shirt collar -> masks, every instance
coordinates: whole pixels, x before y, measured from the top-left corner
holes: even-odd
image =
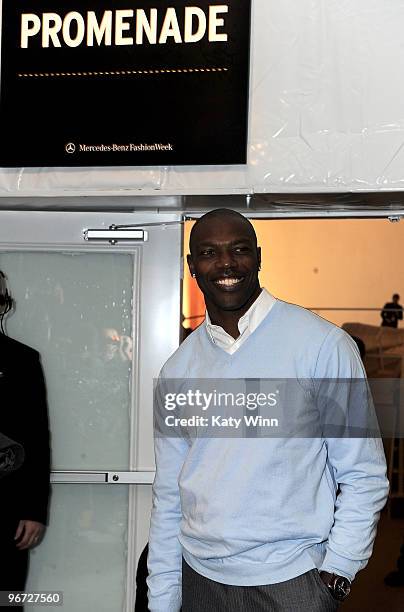
[[[240,335],[236,340],[220,326],[212,324],[207,309],[205,316],[205,325],[211,339],[215,344],[218,337],[219,337],[221,341],[225,340],[232,343],[237,342],[242,335],[247,331],[250,334],[254,331],[270,311],[277,299],[269,293],[264,287],[260,294],[244,315],[238,320],[238,327]]]

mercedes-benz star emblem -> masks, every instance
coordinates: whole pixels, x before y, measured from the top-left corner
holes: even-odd
[[[75,144],[70,142],[71,143],[66,144],[65,149],[66,152],[70,154],[74,153],[76,149],[76,148]]]

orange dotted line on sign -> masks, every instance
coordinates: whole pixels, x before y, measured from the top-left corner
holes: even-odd
[[[75,72],[66,72],[24,73],[18,73],[17,76],[22,78],[33,77],[52,77],[91,76],[140,75],[147,75],[171,73],[183,73],[216,72],[225,72],[229,70],[228,68],[185,68],[183,69],[168,69],[132,70],[110,71]]]

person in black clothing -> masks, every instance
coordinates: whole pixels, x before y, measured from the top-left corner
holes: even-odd
[[[0,575],[0,591],[24,591],[28,569],[29,551],[40,543],[44,535],[48,514],[48,505],[50,490],[50,449],[47,405],[44,378],[39,356],[35,350],[0,333],[0,433],[23,447],[24,451],[24,461],[20,467],[0,480],[0,547],[2,559]],[[0,317],[4,300],[4,296],[0,301]],[[10,610],[10,608],[0,606],[0,610]],[[13,610],[23,610],[23,607],[13,607]]]
[[[396,328],[398,327],[398,320],[403,320],[403,307],[399,303],[400,297],[397,293],[392,296],[393,301],[385,304],[381,312],[382,322],[381,326]]]
[[[147,543],[139,558],[136,575],[136,591],[135,612],[148,612],[148,589],[146,581],[148,574],[147,562],[148,550],[148,545]]]

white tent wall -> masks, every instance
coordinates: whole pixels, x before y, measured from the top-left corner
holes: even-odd
[[[126,195],[215,194],[302,192],[330,192],[397,190],[404,188],[404,80],[400,77],[404,66],[404,47],[402,40],[404,21],[404,3],[400,0],[276,0],[252,0],[252,27],[248,159],[247,166],[76,168],[34,168],[0,169],[0,196]],[[133,122],[141,120],[134,111]]]

